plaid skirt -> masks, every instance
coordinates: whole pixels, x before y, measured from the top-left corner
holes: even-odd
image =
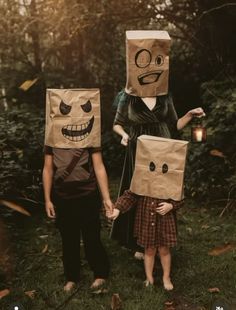
[[[137,238],[137,244],[145,248],[149,247],[154,248],[161,246],[174,247],[177,243],[177,234],[176,211],[172,210],[163,216],[157,213],[156,210],[160,202],[163,202],[163,200],[143,196],[138,199],[138,201],[135,218],[134,231],[134,237]]]

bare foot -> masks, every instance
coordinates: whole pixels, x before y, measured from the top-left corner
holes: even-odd
[[[144,258],[144,253],[136,251],[134,255],[134,258],[138,260],[143,260]]]
[[[144,282],[144,286],[146,287],[153,286],[154,282],[152,281],[151,283],[147,278]]]
[[[163,278],[163,281],[164,289],[168,291],[173,290],[174,287],[172,283],[170,278]]]
[[[69,281],[65,284],[64,289],[64,291],[67,292],[69,292],[75,287],[76,283],[71,281]]]
[[[97,280],[96,278],[90,287],[91,289],[95,289],[101,286],[105,283],[105,279],[99,278],[97,278]]]

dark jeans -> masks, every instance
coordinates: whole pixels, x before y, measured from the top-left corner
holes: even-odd
[[[82,235],[84,245],[85,255],[89,265],[94,274],[94,278],[107,278],[109,273],[109,263],[108,258],[100,239],[100,230],[101,226],[100,221],[100,199],[98,195],[97,195],[83,197],[78,199],[63,199],[57,198],[54,202],[56,206],[57,219],[56,223],[61,235],[62,241],[63,259],[64,271],[67,281],[79,282],[80,276],[80,236]]]

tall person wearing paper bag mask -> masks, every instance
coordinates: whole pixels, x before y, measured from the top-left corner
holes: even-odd
[[[163,285],[166,290],[173,290],[173,285],[170,278],[171,264],[171,257],[170,248],[176,245],[177,241],[176,210],[183,204],[183,189],[184,171],[187,147],[188,142],[143,135],[138,138],[134,173],[132,178],[130,190],[126,190],[123,195],[119,197],[115,205],[111,218],[116,219],[120,212],[123,213],[137,206],[134,229],[133,233],[138,245],[144,248],[144,264],[146,276],[145,286],[149,286],[154,284],[153,271],[156,252],[159,252],[163,273]]]
[[[119,195],[129,188],[134,168],[135,152],[137,137],[144,134],[168,138],[175,138],[178,131],[185,127],[192,119],[194,116],[203,117],[205,114],[201,107],[189,111],[182,117],[178,119],[168,87],[169,73],[169,53],[171,41],[169,34],[165,31],[147,31],[126,31],[126,65],[127,77],[125,90],[120,92],[117,96],[114,103],[117,109],[113,128],[115,132],[121,136],[121,144],[127,147],[122,176],[120,182]],[[135,241],[132,238],[132,227],[134,215],[129,212],[121,216],[113,226],[112,236],[120,241],[120,243],[130,248],[134,248]],[[135,209],[130,211],[134,213]]]

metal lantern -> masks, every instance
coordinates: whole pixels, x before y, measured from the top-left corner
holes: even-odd
[[[197,118],[196,122],[193,125],[191,129],[191,138],[192,142],[201,143],[202,143],[206,142],[207,134],[206,128],[204,127],[200,118]]]

